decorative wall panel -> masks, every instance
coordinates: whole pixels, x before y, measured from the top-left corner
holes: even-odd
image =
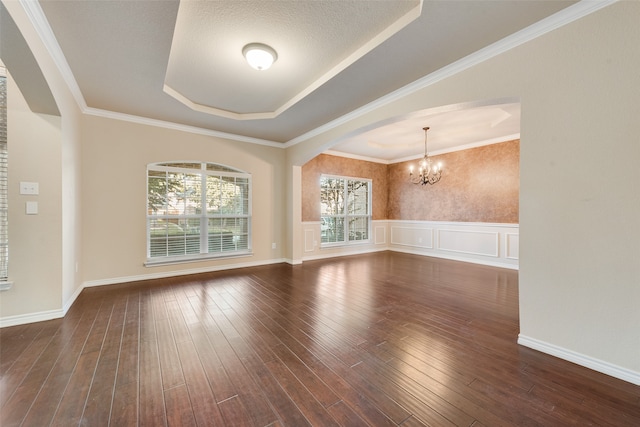
[[[489,232],[458,230],[448,230],[438,230],[438,249],[469,254],[495,257],[499,257],[499,233],[495,232]]]
[[[375,226],[374,236],[374,243],[377,245],[382,244],[386,244],[386,227],[384,226]]]
[[[422,228],[403,226],[395,226],[391,225],[391,243],[393,244],[416,247],[423,248],[433,248],[433,229],[429,228]]]
[[[310,252],[314,251],[315,245],[315,234],[313,229],[305,229],[304,232],[304,248],[305,252]]]
[[[519,260],[519,234],[511,233],[507,233],[505,236],[505,244],[506,258]]]

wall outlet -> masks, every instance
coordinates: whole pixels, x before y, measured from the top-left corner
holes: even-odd
[[[36,182],[20,182],[20,194],[23,195],[38,195],[39,193],[39,184]]]
[[[272,249],[276,249],[277,246],[276,243],[272,243]]]

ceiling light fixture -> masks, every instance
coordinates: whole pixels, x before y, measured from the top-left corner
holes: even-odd
[[[277,54],[274,49],[264,44],[258,43],[252,43],[245,46],[242,51],[244,56],[251,67],[257,70],[265,70],[271,67],[271,66],[277,59]]]
[[[419,164],[418,176],[414,178],[413,171],[413,165],[410,166],[410,179],[412,183],[424,185],[427,184],[435,184],[441,179],[442,169],[442,165],[440,161],[437,165],[432,165],[432,162],[428,155],[427,148],[427,132],[430,127],[424,127],[425,137],[424,143],[425,147],[425,151],[423,159]]]

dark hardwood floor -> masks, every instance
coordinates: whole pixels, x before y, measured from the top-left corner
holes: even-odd
[[[640,388],[515,344],[518,332],[518,274],[514,271],[390,252],[309,262],[294,267],[283,264],[184,277],[85,289],[63,319],[0,329],[0,426],[189,426],[193,425],[238,426],[423,426],[640,426]]]

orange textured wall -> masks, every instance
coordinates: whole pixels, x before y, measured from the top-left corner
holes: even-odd
[[[320,193],[319,182],[322,174],[368,179],[372,179],[372,215],[374,220],[387,219],[387,165],[371,162],[322,154],[307,162],[302,168],[302,221],[320,221]]]
[[[417,164],[417,160],[389,165],[388,182],[388,208],[387,219],[504,223],[519,223],[519,142],[517,140],[460,151],[432,157],[435,162],[442,161],[444,169],[441,181],[433,185],[414,185],[407,181],[409,164]]]
[[[409,164],[417,164],[417,160],[387,165],[320,154],[302,167],[302,221],[319,221],[319,179],[321,174],[328,174],[373,179],[373,219],[449,221],[464,222],[519,223],[519,141],[515,140],[441,155],[432,157],[435,162],[441,161],[445,167],[441,181],[434,185],[414,185],[408,181]]]

